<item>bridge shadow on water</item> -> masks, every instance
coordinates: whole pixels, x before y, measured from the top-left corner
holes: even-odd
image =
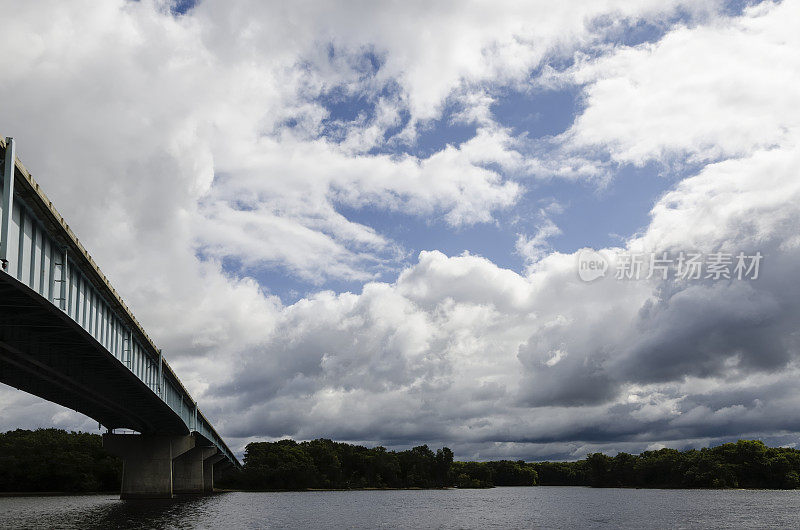
[[[219,493],[206,496],[190,495],[179,495],[172,499],[154,500],[132,500],[120,501],[92,510],[81,517],[82,522],[76,526],[83,528],[140,528],[144,529],[177,528],[195,528],[198,521],[206,520],[225,493]]]
[[[27,528],[93,529],[156,529],[195,528],[210,520],[215,520],[226,493],[218,493],[213,495],[201,496],[177,496],[173,499],[155,500],[120,500],[115,496],[79,496],[7,498],[0,500],[11,504],[6,511],[0,501],[0,527]]]
[[[109,505],[87,513],[81,526],[87,528],[180,528],[182,520],[189,526],[194,526],[189,522],[202,519],[210,504],[214,504],[214,496],[205,496],[188,495],[177,496],[173,499],[126,500]]]

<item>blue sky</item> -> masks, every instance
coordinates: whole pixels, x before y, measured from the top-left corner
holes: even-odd
[[[611,178],[592,181],[509,175],[494,167],[506,179],[516,179],[524,189],[522,197],[512,207],[494,213],[493,221],[453,227],[438,215],[423,217],[377,207],[353,207],[340,203],[335,205],[337,211],[351,221],[371,227],[400,246],[405,258],[373,270],[376,280],[393,282],[398,270],[414,261],[421,250],[438,250],[452,256],[468,253],[485,257],[498,265],[522,273],[527,261],[515,248],[519,234],[534,235],[543,222],[541,210],[554,202],[563,208],[551,218],[562,232],[547,239],[552,251],[571,253],[585,247],[599,248],[618,245],[648,225],[650,208],[680,179],[661,164],[649,163],[641,167],[616,164],[611,167]],[[531,87],[495,87],[490,92],[494,101],[490,107],[493,122],[524,142],[538,145],[567,131],[581,110],[581,88],[577,85],[555,90]],[[370,150],[369,154],[409,155],[424,159],[450,145],[456,147],[476,136],[479,124],[458,119],[463,106],[456,101],[449,101],[439,117],[422,123],[413,142],[397,141],[396,135],[409,123],[409,113],[401,112],[400,124],[386,130],[384,143]],[[319,289],[360,292],[362,282],[328,278],[325,282],[305,281],[279,265],[242,270],[240,261],[229,258],[223,262],[229,274],[251,276],[288,305]],[[374,119],[376,98],[389,96],[398,88],[390,86],[375,94],[359,93],[349,95],[340,87],[314,99],[328,115],[322,122],[320,137],[334,143],[342,140],[342,132],[359,120]],[[642,23],[629,28],[615,37],[616,42],[633,45],[656,40],[665,32],[663,27]],[[380,69],[381,60],[368,52],[359,61],[365,78],[374,77]],[[291,129],[297,124],[291,121],[286,124]]]

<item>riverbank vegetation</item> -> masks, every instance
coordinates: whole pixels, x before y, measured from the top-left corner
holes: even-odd
[[[519,467],[535,471],[539,485],[558,486],[622,487],[643,488],[719,488],[790,489],[800,488],[800,451],[792,448],[771,448],[756,440],[742,440],[714,447],[681,451],[666,448],[634,455],[626,453],[620,453],[613,457],[600,453],[589,454],[585,459],[571,462],[550,462],[518,463]],[[486,473],[479,475],[480,471],[467,471],[470,476],[486,481]],[[470,466],[492,466],[491,461],[483,464],[470,462]]]
[[[598,452],[574,462],[530,462],[518,461],[458,462],[448,447],[434,450],[424,445],[401,451],[392,451],[380,446],[371,448],[323,439],[301,442],[286,439],[274,442],[253,442],[246,446],[243,471],[218,475],[217,486],[230,489],[275,490],[390,488],[479,488],[497,486],[530,486],[535,485],[654,488],[751,488],[800,489],[800,450],[789,448],[770,448],[760,441],[741,440],[711,448],[683,451],[664,449],[633,455],[622,452],[612,457]],[[119,489],[122,466],[120,460],[104,452],[100,435],[39,428],[35,431],[19,430],[0,433],[0,492],[70,492],[115,491]]]
[[[542,484],[576,484],[601,487],[680,488],[743,488],[766,489],[795,489],[800,487],[800,451],[792,448],[771,448],[756,440],[742,440],[710,448],[682,451],[671,449],[644,452],[638,455],[620,453],[613,457],[598,453],[590,454],[585,460],[569,463],[547,464],[534,464],[540,475]]]
[[[454,455],[447,447],[435,452],[425,445],[404,451],[388,451],[382,447],[370,448],[322,439],[299,443],[288,439],[275,442],[255,442],[247,445],[244,460],[244,471],[239,475],[228,478],[231,486],[247,489],[268,490],[379,488],[428,488],[448,486],[449,477]]]
[[[435,453],[425,445],[397,453],[378,446],[374,449],[322,440],[298,443],[291,440],[277,442],[256,442],[248,445],[245,456],[245,472],[231,479],[245,488],[272,489],[391,487],[432,487],[453,486],[462,488],[529,485],[658,488],[734,488],[795,489],[800,487],[800,451],[792,448],[770,448],[760,441],[743,440],[710,448],[686,450],[664,449],[636,454],[620,453],[612,457],[601,453],[594,453],[581,460],[570,462],[534,462],[514,461],[468,462],[452,461],[452,452],[445,447]]]
[[[380,488],[439,488],[455,486],[465,488],[491,487],[497,485],[537,485],[536,472],[522,462],[501,461],[493,462],[453,462],[453,452],[446,447],[434,451],[425,445],[402,451],[392,451],[380,446],[372,448],[322,439],[299,443],[292,440],[282,440],[275,442],[255,442],[247,445],[244,460],[244,471],[238,475],[232,475],[222,481],[225,486],[244,489],[270,490]]]
[[[72,432],[56,429],[39,429],[34,431],[18,430],[0,433],[0,492],[86,492],[119,491],[121,476],[121,461],[103,450],[101,436],[94,434]]]

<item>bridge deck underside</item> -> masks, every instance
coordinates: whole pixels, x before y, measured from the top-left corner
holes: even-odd
[[[83,413],[110,428],[128,428],[142,433],[185,434],[190,432],[182,419],[123,364],[111,354],[80,326],[59,309],[26,286],[8,275],[0,273],[0,381],[30,393]]]

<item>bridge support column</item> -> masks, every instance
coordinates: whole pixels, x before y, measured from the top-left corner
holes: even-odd
[[[202,494],[205,490],[205,468],[204,463],[206,459],[217,453],[217,447],[196,447],[177,457],[173,462],[173,493],[179,493]]]
[[[121,493],[121,499],[150,498],[173,498],[173,460],[194,448],[195,438],[190,435],[137,435],[103,434],[103,448],[124,460]]]
[[[214,489],[214,465],[221,460],[226,459],[224,455],[215,451],[212,455],[203,460],[203,475],[204,493],[213,493]]]

